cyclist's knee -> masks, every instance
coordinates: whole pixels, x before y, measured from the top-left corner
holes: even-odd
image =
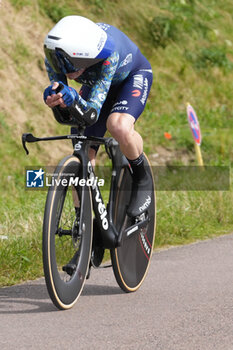
[[[108,130],[115,139],[120,143],[127,144],[132,136],[134,131],[134,124],[135,120],[131,115],[127,114],[124,114],[114,113],[112,114],[111,114],[107,121],[107,128]]]

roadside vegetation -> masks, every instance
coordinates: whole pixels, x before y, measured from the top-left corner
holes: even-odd
[[[117,26],[128,34],[140,47],[152,64],[154,73],[154,82],[146,109],[136,126],[144,139],[146,152],[155,166],[188,165],[196,165],[194,146],[186,115],[186,103],[190,102],[197,112],[201,127],[203,140],[201,148],[205,165],[231,167],[233,159],[233,119],[232,96],[233,66],[233,48],[232,33],[233,29],[232,4],[231,0],[173,0],[149,0],[143,3],[138,0],[130,0],[126,2],[122,0],[82,0],[78,1],[62,0],[57,3],[51,0],[2,0],[0,4],[0,78],[2,83],[0,87],[0,157],[1,161],[0,204],[0,260],[1,264],[0,285],[9,285],[25,280],[35,278],[42,275],[41,238],[43,212],[46,196],[46,191],[29,191],[25,189],[25,167],[49,165],[56,165],[57,161],[72,151],[71,144],[55,142],[53,145],[44,143],[30,146],[30,155],[26,156],[21,144],[21,133],[31,132],[38,136],[69,133],[69,128],[57,124],[43,102],[42,97],[43,90],[49,83],[43,63],[43,40],[48,30],[63,16],[73,14],[86,16],[95,21],[105,21]],[[233,195],[232,186],[226,191],[157,191],[157,230],[155,248],[187,243],[233,232]],[[99,164],[107,161],[100,151]]]

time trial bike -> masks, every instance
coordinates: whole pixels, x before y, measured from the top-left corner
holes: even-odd
[[[136,291],[142,284],[146,276],[151,258],[154,244],[156,215],[155,211],[156,203],[155,198],[154,181],[152,185],[152,198],[150,206],[137,217],[129,217],[126,212],[130,200],[132,183],[131,169],[127,160],[120,150],[118,144],[113,138],[95,137],[84,136],[85,127],[96,120],[95,110],[82,111],[77,109],[70,111],[74,114],[70,123],[71,117],[63,118],[56,117],[57,121],[63,124],[75,125],[78,133],[69,135],[39,138],[27,133],[22,135],[23,146],[28,154],[26,143],[57,140],[72,140],[74,152],[60,161],[52,176],[53,181],[48,191],[44,214],[42,247],[43,251],[43,261],[45,280],[50,298],[56,307],[63,310],[71,308],[78,300],[91,267],[100,267],[104,256],[105,249],[109,249],[114,273],[117,282],[123,291],[128,292]],[[112,165],[108,204],[105,205],[95,173],[88,157],[88,149],[94,145],[104,145]],[[146,168],[149,175],[153,178],[152,170],[148,159],[145,155]]]

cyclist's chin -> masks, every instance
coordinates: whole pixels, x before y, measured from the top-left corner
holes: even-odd
[[[85,68],[83,68],[77,71],[78,72],[67,73],[66,76],[68,79],[73,80],[77,79],[85,70]]]

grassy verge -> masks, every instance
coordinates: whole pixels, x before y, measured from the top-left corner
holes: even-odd
[[[1,234],[8,238],[0,241],[0,258],[1,264],[0,285],[11,285],[25,280],[37,278],[43,274],[42,257],[42,223],[46,192],[42,191],[29,191],[25,189],[25,178],[24,174],[18,174],[17,181],[8,178],[4,186],[8,186],[8,193],[6,197],[1,199],[1,217],[5,217],[1,224]],[[233,202],[233,192],[232,191],[157,191],[157,224],[156,231],[155,248],[167,246],[185,244],[231,232],[233,224],[232,212]],[[108,192],[104,189],[104,198],[106,202],[108,198]],[[107,253],[104,258],[109,259],[109,254]],[[109,178],[106,176],[106,182],[109,183]],[[9,177],[7,172],[3,178]],[[15,186],[10,186],[12,181]]]
[[[35,157],[26,158],[25,153],[20,144],[20,137],[14,139],[10,128],[6,125],[6,120],[8,116],[3,113],[1,115],[0,131],[2,135],[1,142],[0,157],[4,166],[1,167],[1,175],[0,190],[1,194],[0,201],[0,258],[1,264],[0,285],[9,285],[30,278],[34,278],[42,274],[41,251],[41,236],[42,216],[46,192],[34,192],[26,191],[25,186],[25,165],[36,165],[37,161]]]
[[[232,214],[233,196],[233,191],[221,192],[201,192],[196,191],[192,192],[157,192],[157,223],[156,246],[161,246],[182,244],[194,242],[196,240],[201,240],[232,232],[233,222]]]
[[[232,192],[217,193],[177,192],[157,192],[157,220],[155,248],[167,246],[171,246],[190,243],[195,241],[209,238],[228,233],[232,231],[233,221],[232,215],[233,197]],[[10,285],[30,279],[34,279],[43,275],[42,258],[42,219],[44,203],[44,194],[38,204],[38,192],[34,199],[28,197],[28,202],[25,207],[29,217],[11,218],[7,224],[8,239],[0,240],[0,259],[1,263],[0,286]],[[36,203],[36,210],[31,210],[32,205]],[[110,254],[106,254],[107,260]],[[14,214],[17,211],[13,209]],[[14,222],[13,226],[10,222]]]

